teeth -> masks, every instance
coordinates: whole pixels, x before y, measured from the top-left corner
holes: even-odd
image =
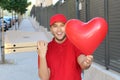
[[[59,35],[63,33],[57,33]]]

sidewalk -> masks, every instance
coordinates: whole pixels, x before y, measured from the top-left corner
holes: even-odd
[[[5,59],[9,62],[11,63],[5,64],[0,64],[0,80],[40,80],[38,76],[38,72],[37,59],[37,52],[35,51],[31,52],[22,52],[22,53],[20,52],[12,54],[7,54],[5,55]],[[19,29],[20,31],[31,32],[35,32],[35,27],[34,29],[33,25],[29,19],[23,19],[23,20],[20,25]],[[43,35],[47,37],[48,35],[47,36],[45,32],[44,34],[46,35]],[[40,31],[44,32],[45,31],[39,30]],[[14,28],[10,29],[13,30],[14,30]]]

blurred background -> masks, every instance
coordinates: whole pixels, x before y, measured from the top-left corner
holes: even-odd
[[[72,18],[78,19],[84,22],[86,22],[95,17],[101,17],[105,18],[108,23],[109,27],[108,33],[105,40],[102,43],[94,53],[94,57],[95,59],[94,61],[96,66],[98,63],[98,68],[101,66],[104,68],[99,71],[100,72],[94,72],[94,70],[92,70],[93,72],[97,74],[97,73],[101,72],[100,74],[106,75],[107,73],[103,71],[108,71],[109,73],[112,69],[112,74],[119,74],[120,76],[120,7],[120,0],[1,0],[0,5],[0,36],[3,36],[2,35],[1,30],[2,32],[2,26],[4,23],[4,31],[6,31],[10,29],[13,25],[19,25],[18,26],[18,27],[16,26],[15,29],[16,31],[19,27],[20,22],[21,22],[23,18],[31,17],[35,19],[38,23],[49,31],[49,18],[53,15],[57,13],[61,13],[67,16],[68,19],[74,19]],[[0,38],[0,45],[2,45],[1,41],[2,41],[1,37]],[[104,80],[110,80],[109,78]],[[115,79],[113,79],[111,77],[111,80],[113,80]],[[2,21],[3,19],[3,23],[2,25]],[[95,67],[94,68],[95,70]],[[90,75],[90,72],[89,73]]]

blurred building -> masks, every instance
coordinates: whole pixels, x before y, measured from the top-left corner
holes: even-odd
[[[53,0],[36,0],[36,4],[34,5],[39,6],[40,6],[44,7],[49,6],[53,4]]]

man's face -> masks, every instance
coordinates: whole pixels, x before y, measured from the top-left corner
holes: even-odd
[[[56,42],[61,43],[66,39],[65,30],[65,24],[61,22],[57,22],[53,24],[50,28],[51,31],[55,38]]]

